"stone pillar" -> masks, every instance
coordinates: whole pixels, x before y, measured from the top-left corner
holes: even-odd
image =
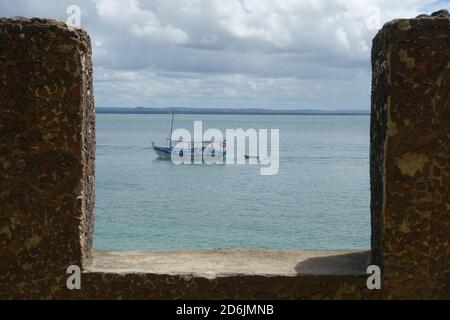
[[[67,265],[83,266],[90,259],[92,243],[94,194],[94,176],[95,120],[92,81],[91,47],[88,35],[82,29],[73,29],[61,21],[18,18],[0,19],[0,264],[0,292],[7,287],[10,296],[20,296],[20,292],[37,293],[41,299],[65,284]]]
[[[382,265],[384,269],[384,288],[390,297],[450,297],[450,267],[449,261],[450,221],[450,171],[450,27],[449,12],[441,11],[430,16],[422,15],[414,19],[395,20],[385,25],[374,39],[372,54],[373,74],[371,140],[371,182],[372,240],[373,262]]]

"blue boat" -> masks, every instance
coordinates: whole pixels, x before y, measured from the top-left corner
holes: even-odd
[[[172,152],[173,148],[171,147],[164,147],[155,145],[155,144],[153,141],[152,144],[153,149],[160,159],[170,159],[171,157]]]
[[[226,154],[226,139],[222,142],[218,143],[213,140],[211,141],[201,141],[197,142],[193,141],[173,141],[171,138],[173,130],[175,112],[173,111],[172,116],[171,128],[169,136],[166,140],[166,146],[156,145],[152,140],[152,147],[154,151],[160,159],[171,160],[172,154],[176,154],[180,157],[189,157],[192,159],[200,157],[203,159],[206,156],[214,158],[215,157],[221,157],[225,158]]]

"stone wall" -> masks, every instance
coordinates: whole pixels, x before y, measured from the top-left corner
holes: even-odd
[[[450,29],[448,12],[441,12],[431,16],[421,15],[417,19],[393,21],[385,25],[374,40],[372,55],[373,73],[371,147],[372,215],[372,248],[374,261],[383,265],[386,288],[393,297],[450,297],[450,264],[449,260],[450,220],[450,196],[449,192],[450,144],[449,130],[450,126]]]
[[[87,269],[82,276],[82,290],[69,291],[66,286],[66,268],[73,264],[88,268],[91,262],[93,221],[95,128],[90,39],[84,31],[70,28],[60,21],[17,18],[0,20],[0,298],[217,298],[339,299],[344,298],[449,298],[449,237],[450,233],[449,194],[449,159],[450,37],[449,16],[397,20],[385,25],[374,40],[371,142],[372,225],[372,259],[383,267],[382,291],[371,291],[366,288],[366,275],[301,275],[296,276],[230,275],[210,279],[194,276],[142,273],[97,272]]]
[[[93,211],[94,201],[94,177],[95,119],[93,99],[91,54],[90,39],[84,31],[67,27],[64,23],[53,20],[15,18],[0,20],[0,226],[0,296],[24,294],[36,295],[40,291],[44,297],[52,295],[45,287],[63,277],[68,264],[81,265],[89,260],[92,250]],[[14,286],[5,287],[4,283],[14,283]]]

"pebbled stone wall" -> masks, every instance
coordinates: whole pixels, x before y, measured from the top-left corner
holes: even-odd
[[[80,265],[89,261],[92,250],[93,211],[94,201],[94,169],[95,127],[92,80],[91,49],[89,37],[83,30],[69,28],[65,23],[55,20],[15,18],[0,20],[0,249],[0,296],[10,295],[21,296],[29,295],[46,297],[51,296],[50,285],[65,277],[67,265],[75,264]]]
[[[88,268],[92,257],[94,185],[95,124],[90,39],[83,30],[70,28],[62,22],[54,20],[17,18],[0,20],[0,298],[84,298],[111,299],[124,298],[161,299],[182,298],[247,299],[251,298],[300,299],[445,298],[450,298],[449,243],[450,228],[449,199],[449,168],[450,34],[449,17],[443,12],[434,16],[421,16],[416,19],[396,20],[385,25],[374,40],[373,54],[372,122],[371,126],[372,260],[383,267],[382,290],[372,291],[367,289],[365,275],[300,275],[296,276],[230,275],[213,279],[146,273],[83,272],[82,277],[82,290],[68,290],[66,286],[66,267],[73,264]]]
[[[372,221],[372,246],[373,260],[384,266],[384,280],[390,297],[450,298],[450,274],[449,249],[450,231],[450,139],[449,134],[450,122],[450,17],[447,11],[439,11],[430,16],[422,15],[414,19],[395,20],[385,25],[374,40],[372,53],[373,73],[371,145]]]

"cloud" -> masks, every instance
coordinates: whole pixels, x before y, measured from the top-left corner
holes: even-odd
[[[67,19],[66,8],[72,4],[79,5],[82,11],[82,24],[92,36],[94,53],[96,101],[98,106],[152,106],[243,107],[351,109],[368,109],[371,77],[370,62],[371,40],[383,23],[394,18],[409,17],[450,5],[450,1],[404,0],[393,1],[387,0],[176,0],[64,0],[56,2],[51,0],[5,0],[0,3],[1,15],[47,16]]]
[[[164,42],[176,44],[183,44],[188,42],[189,38],[187,34],[182,30],[174,27],[169,24],[162,25],[153,12],[149,10],[142,9],[137,0],[96,0],[95,3],[97,11],[97,15],[100,21],[106,24],[112,24],[117,29],[128,31],[130,36],[134,36],[144,42]]]

